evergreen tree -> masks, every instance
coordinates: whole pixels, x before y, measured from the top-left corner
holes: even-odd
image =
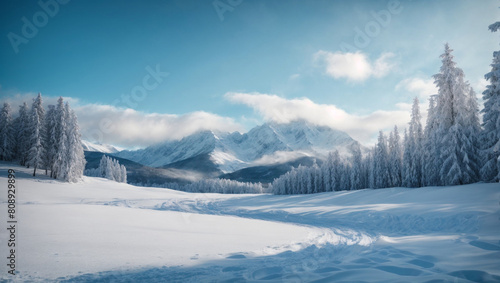
[[[26,167],[28,158],[30,134],[30,117],[27,103],[25,101],[21,107],[20,105],[19,112],[19,116],[16,123],[17,133],[16,137],[17,143],[17,155],[18,153],[20,164]]]
[[[368,156],[367,160],[368,174],[369,172],[368,179],[368,187],[372,188],[376,188],[376,167],[375,163],[376,147],[373,147],[371,151]]]
[[[429,100],[428,116],[427,119],[424,135],[423,151],[424,165],[423,173],[424,175],[424,181],[423,185],[428,186],[433,186],[440,185],[440,181],[439,170],[440,164],[439,159],[440,155],[439,148],[438,125],[436,109],[435,104],[435,96],[431,96]]]
[[[407,187],[418,187],[422,186],[423,175],[422,172],[423,167],[422,156],[422,150],[423,132],[421,122],[421,117],[419,107],[419,99],[415,97],[412,108],[411,120],[409,126],[407,138],[405,141],[405,150],[404,159],[406,174],[404,184]]]
[[[41,94],[38,94],[37,98],[34,99],[32,106],[29,128],[31,134],[29,140],[29,144],[28,159],[27,166],[33,166],[33,176],[36,176],[36,171],[39,167],[43,167],[44,163],[45,150],[44,145],[44,141],[45,137],[44,132],[44,110],[42,105],[42,101]]]
[[[352,166],[350,172],[351,181],[350,179],[351,189],[356,190],[361,189],[363,188],[362,175],[362,156],[360,146],[357,142],[353,149],[353,153]]]
[[[498,158],[500,158],[500,50],[493,52],[493,61],[491,65],[492,68],[490,72],[485,75],[485,78],[489,83],[486,89],[483,93],[484,107],[481,112],[483,113],[483,130],[481,134],[482,153],[483,165],[480,171],[482,180],[486,182],[498,182],[500,179],[500,167],[498,164]],[[496,22],[488,27],[492,32],[496,32],[500,27],[500,22]]]
[[[379,132],[378,142],[376,146],[375,156],[374,160],[375,166],[375,188],[385,188],[389,187],[389,182],[390,178],[388,161],[389,157],[386,138],[382,131]]]
[[[123,183],[127,183],[127,171],[125,166],[123,165],[121,165],[120,168],[121,169],[122,181]]]
[[[466,111],[464,115],[465,120],[464,124],[465,128],[465,134],[462,152],[464,153],[463,159],[464,169],[464,183],[471,183],[478,182],[480,178],[481,159],[479,151],[480,147],[479,138],[481,130],[479,119],[479,110],[476,95],[473,89],[469,87],[469,92],[466,98]]]
[[[14,158],[15,142],[15,135],[13,127],[12,110],[9,103],[4,103],[3,107],[0,114],[0,160],[10,161]]]
[[[54,163],[53,168],[54,168],[53,177],[59,179],[64,180],[66,177],[66,170],[68,167],[67,163],[68,161],[66,156],[67,152],[67,126],[68,114],[65,107],[64,102],[62,97],[59,97],[55,112],[55,145],[56,151]]]
[[[339,190],[349,190],[351,189],[350,166],[347,164],[343,162],[342,161],[339,167],[339,178],[340,186]]]
[[[334,166],[333,162],[334,158],[332,152],[330,152],[325,162],[321,166],[323,182],[325,189],[325,191],[332,191],[333,189],[333,168]]]
[[[441,55],[442,61],[442,65],[439,73],[434,76],[436,84],[438,88],[438,96],[436,108],[438,115],[438,130],[440,158],[443,163],[440,170],[441,183],[445,185],[456,185],[469,183],[474,180],[474,173],[478,168],[473,168],[474,164],[470,162],[470,156],[475,154],[470,151],[471,147],[467,129],[470,122],[467,105],[467,98],[470,92],[470,88],[464,81],[464,74],[462,70],[458,68],[453,60],[452,51],[446,43],[445,48],[445,53]]]
[[[46,170],[50,169],[51,173],[50,172],[50,177],[54,177],[55,166],[55,162],[57,153],[57,121],[56,110],[54,105],[49,105],[49,110],[47,111],[46,118],[45,126],[46,130],[46,151],[45,164]]]
[[[372,148],[368,153],[363,161],[363,166],[365,174],[365,188],[375,188],[375,174],[374,176],[375,170],[374,171],[375,165],[373,161],[374,152],[375,148]]]
[[[389,158],[390,176],[391,176],[390,181],[390,187],[398,187],[402,185],[402,157],[400,137],[399,132],[396,125],[393,130],[390,134],[389,141],[389,150],[390,154]]]
[[[341,164],[340,155],[338,151],[337,150],[332,154],[331,167],[332,165],[331,172],[332,172],[331,179],[330,183],[331,181],[332,190],[334,191],[338,191],[342,189],[341,186]]]
[[[411,162],[411,155],[412,147],[410,144],[410,142],[407,129],[405,129],[404,132],[404,148],[403,153],[402,174],[402,185],[406,187],[410,187],[411,182],[409,178],[411,177],[411,167],[412,169]]]
[[[86,160],[85,159],[84,152],[81,140],[81,136],[79,130],[78,121],[76,116],[73,110],[71,110],[68,103],[66,103],[65,108],[65,112],[69,114],[68,116],[67,147],[66,145],[68,163],[66,163],[68,167],[66,171],[65,179],[66,181],[75,182],[80,179],[83,174],[85,167]]]

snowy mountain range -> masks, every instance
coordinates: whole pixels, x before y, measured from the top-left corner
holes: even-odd
[[[354,146],[359,146],[359,143],[343,132],[326,127],[318,126],[302,121],[297,121],[286,124],[268,123],[256,127],[244,134],[238,132],[226,133],[207,131],[199,132],[177,141],[169,141],[139,150],[118,152],[113,155],[134,161],[141,164],[152,167],[192,169],[196,171],[209,171],[217,175],[234,172],[241,169],[256,166],[282,164],[305,157],[323,160],[330,151],[338,150],[342,156],[349,156]]]

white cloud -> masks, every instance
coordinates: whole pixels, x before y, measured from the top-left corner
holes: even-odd
[[[379,78],[388,74],[395,66],[395,64],[389,60],[395,56],[392,52],[384,53],[372,64],[365,53],[359,52],[352,53],[348,52],[344,53],[340,52],[331,53],[326,51],[321,50],[314,54],[315,60],[321,62],[325,69],[326,74],[336,79],[344,78],[350,81],[363,81],[371,77]]]
[[[280,164],[295,160],[302,157],[306,156],[310,156],[310,154],[306,152],[296,151],[277,151],[272,154],[263,156],[263,157],[253,162],[252,165],[257,166],[261,165]]]
[[[437,94],[438,90],[435,84],[433,79],[412,78],[408,78],[403,80],[396,85],[395,90],[404,90],[409,92],[414,95],[418,96],[421,101],[426,100],[432,95]]]
[[[384,53],[376,60],[372,69],[372,74],[373,76],[378,78],[382,77],[386,75],[395,67],[395,63],[389,60],[395,56],[395,54],[389,52],[385,53]]]
[[[297,120],[304,120],[317,125],[325,126],[344,131],[360,142],[366,144],[372,144],[374,136],[381,130],[392,128],[395,124],[401,128],[405,128],[410,118],[410,113],[405,109],[398,109],[390,111],[385,111],[379,110],[367,115],[356,115],[348,113],[334,105],[318,104],[306,98],[294,99],[287,99],[274,95],[255,93],[226,93],[225,97],[232,102],[237,103],[244,104],[252,108],[261,115],[265,120],[280,123],[286,123]]]
[[[100,105],[90,104],[75,108],[75,111],[79,119],[82,135],[85,139],[128,147],[146,146],[167,140],[177,140],[202,130],[208,130],[230,132],[243,129],[231,118],[223,117],[210,113],[201,111],[188,113],[183,115],[161,114],[155,113],[149,114],[129,109],[124,109],[106,105]]]

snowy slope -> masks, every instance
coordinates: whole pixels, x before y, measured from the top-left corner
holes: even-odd
[[[121,148],[110,145],[104,144],[100,144],[94,143],[84,140],[82,140],[82,145],[84,150],[86,151],[90,151],[106,153],[114,153],[124,150]]]
[[[40,178],[34,179],[23,169],[17,174],[19,210],[18,251],[19,280],[55,279],[72,281],[183,282],[231,281],[302,282],[320,281],[421,282],[436,280],[452,282],[489,282],[500,281],[500,184],[479,184],[451,187],[433,187],[416,189],[394,188],[390,189],[353,191],[291,196],[192,194],[163,189],[134,187],[97,178],[85,178],[83,182],[70,184]],[[6,169],[14,165],[0,162],[0,183],[6,184]],[[7,279],[5,259],[2,255],[1,278]],[[1,209],[6,209],[6,193],[0,196]],[[1,233],[1,241],[5,243],[7,233]],[[5,255],[5,244],[0,252]]]
[[[323,159],[329,151],[338,150],[345,156],[350,154],[352,147],[359,144],[345,133],[326,127],[315,126],[303,121],[299,121],[286,124],[267,123],[256,127],[244,134],[236,132],[231,134],[227,133],[217,133],[210,131],[198,132],[179,141],[167,142],[136,151],[123,151],[115,155],[149,166],[159,167],[203,154],[209,154],[213,163],[224,173],[231,172],[251,166],[281,163],[305,156],[315,156]]]

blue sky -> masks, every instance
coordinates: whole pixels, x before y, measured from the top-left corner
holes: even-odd
[[[424,107],[426,98],[433,90],[431,76],[438,72],[444,43],[448,42],[454,50],[455,59],[476,91],[481,92],[485,84],[482,78],[489,69],[493,51],[498,50],[499,36],[487,31],[487,26],[500,18],[499,1],[277,1],[242,0],[192,1],[70,1],[64,4],[50,0],[42,0],[43,3],[57,3],[58,10],[43,23],[43,9],[36,1],[22,2],[10,0],[0,2],[0,66],[0,94],[4,100],[17,101],[40,91],[48,101],[59,96],[70,98],[79,117],[87,119],[82,125],[84,135],[106,115],[112,119],[137,118],[145,123],[159,116],[161,130],[152,126],[145,140],[136,139],[139,133],[103,135],[102,142],[110,142],[128,147],[141,146],[167,138],[179,138],[199,129],[236,130],[244,131],[260,123],[270,120],[284,122],[299,117],[344,130],[368,145],[379,128],[388,129],[389,123],[403,126],[409,118],[408,106],[414,96],[420,96]],[[145,97],[126,104],[122,98],[141,87],[150,67],[169,74],[150,89]],[[38,20],[39,28],[32,38],[23,37],[23,16],[31,23]],[[320,117],[311,117],[300,112],[317,110],[332,121],[322,122]],[[25,38],[25,43],[12,43],[12,34]],[[363,44],[355,44],[360,30],[366,35]],[[367,121],[376,121],[369,129],[358,125]],[[355,47],[347,51],[341,47],[347,45]],[[285,113],[274,113],[278,107]]]

